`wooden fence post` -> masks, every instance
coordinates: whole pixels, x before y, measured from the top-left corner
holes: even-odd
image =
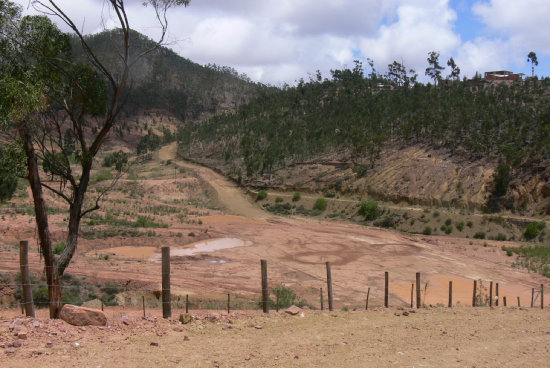
[[[493,305],[493,281],[490,281],[490,285],[489,298],[489,306],[492,307]]]
[[[269,298],[268,287],[267,266],[267,261],[265,260],[261,260],[261,271],[262,293],[262,308],[264,313],[269,313]]]
[[[452,308],[453,300],[453,285],[452,281],[449,281],[449,294],[448,307],[451,308]]]
[[[411,295],[410,304],[410,308],[413,308],[414,298],[414,285],[416,284],[412,283],[411,286]]]
[[[535,288],[532,288],[531,303],[531,308],[535,307],[534,306],[534,294]]]
[[[228,293],[227,296],[227,312],[229,316],[230,313],[230,293]]]
[[[366,310],[368,310],[368,306],[370,293],[370,286],[368,289],[366,300]]]
[[[102,300],[101,303],[101,311],[104,311],[104,304]]]
[[[416,275],[416,297],[417,309],[421,308],[422,304],[421,299],[421,277],[420,272],[417,272]]]
[[[280,291],[281,290],[277,289],[276,296],[276,312],[279,312],[279,305]]]
[[[330,262],[326,262],[327,279],[328,299],[329,307],[329,311],[333,311],[333,296],[332,281],[331,270],[331,266]]]
[[[190,295],[186,294],[186,300],[185,309],[187,315],[189,312],[189,296]]]
[[[170,247],[161,247],[162,261],[162,301],[163,319],[171,318],[171,301],[170,278]]]
[[[34,307],[32,295],[32,288],[30,278],[29,266],[28,257],[28,241],[20,241],[20,261],[21,277],[21,281],[23,292],[23,301],[24,305],[25,313],[27,317],[35,317]]]
[[[545,285],[541,284],[541,309],[545,308],[544,307],[544,286]]]
[[[143,319],[147,318],[146,317],[145,299],[145,296],[142,296],[142,300],[143,312]]]
[[[499,283],[497,282],[495,286],[495,298],[496,296],[495,303],[495,304],[498,308],[499,304]]]
[[[324,305],[323,294],[323,290],[324,289],[320,288],[320,295],[321,311],[325,310],[324,309]]]
[[[503,306],[506,307],[507,305],[507,301],[506,296],[503,296]]]
[[[518,307],[521,307],[520,296],[517,296]]]
[[[477,280],[473,280],[473,293],[472,306],[475,307],[476,307],[476,300],[477,284]]]
[[[385,275],[385,288],[384,301],[384,305],[387,309],[389,305],[389,274],[386,270]]]

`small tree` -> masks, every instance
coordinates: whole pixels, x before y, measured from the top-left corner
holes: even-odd
[[[438,83],[441,79],[441,74],[442,72],[445,68],[439,64],[439,58],[440,54],[438,52],[432,51],[428,54],[429,56],[427,59],[429,66],[425,71],[425,75],[429,76],[430,78],[434,80],[434,84],[438,85]]]
[[[378,202],[373,200],[364,200],[360,202],[359,214],[364,215],[366,220],[371,221],[376,219],[379,215],[379,213]]]
[[[17,130],[19,138],[14,143],[23,150],[26,159],[27,177],[32,193],[40,247],[44,260],[51,318],[57,318],[62,306],[61,279],[76,251],[80,222],[85,215],[100,208],[98,203],[104,192],[95,198],[95,204],[84,208],[93,162],[111,129],[115,126],[122,107],[128,96],[129,72],[133,64],[144,55],[157,49],[163,41],[167,29],[166,12],[174,5],[188,5],[189,0],[145,0],[143,4],[152,8],[160,24],[160,38],[154,47],[131,58],[130,34],[131,30],[124,0],[110,0],[106,1],[119,26],[115,33],[118,37],[114,47],[120,46],[118,61],[111,71],[106,64],[93,50],[78,27],[55,0],[43,1],[30,1],[37,11],[59,18],[68,26],[74,37],[81,45],[87,61],[83,63],[73,59],[70,36],[61,32],[46,16],[21,17],[21,8],[9,1],[0,1],[0,119],[1,127],[9,133]],[[69,218],[65,247],[59,256],[54,255],[46,204],[43,192],[44,188],[67,203]],[[46,162],[49,173],[60,185],[55,186],[43,180],[38,161]],[[68,157],[73,149],[72,140],[68,146],[63,133],[68,126],[74,137],[76,164],[72,164]]]
[[[534,66],[538,66],[538,61],[537,56],[535,52],[531,51],[527,56],[527,61],[531,63],[532,65],[532,76],[534,76]]]
[[[451,73],[446,77],[449,79],[455,80],[456,81],[460,80],[460,69],[456,64],[453,58],[452,57],[447,61],[447,65],[451,68]]]

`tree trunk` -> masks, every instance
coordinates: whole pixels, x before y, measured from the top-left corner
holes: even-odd
[[[49,302],[50,318],[58,318],[62,306],[61,291],[61,281],[58,273],[57,266],[53,252],[51,238],[49,228],[47,211],[40,180],[37,158],[32,143],[32,138],[27,125],[25,122],[18,122],[18,128],[19,134],[23,142],[23,147],[27,158],[28,178],[33,197],[38,234],[41,252],[44,258],[46,276],[48,287]]]

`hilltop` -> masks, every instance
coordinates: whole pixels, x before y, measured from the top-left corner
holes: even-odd
[[[137,116],[146,111],[161,110],[183,120],[194,120],[226,111],[230,111],[246,103],[260,92],[270,90],[267,86],[253,82],[246,76],[229,67],[219,66],[214,64],[203,66],[180,56],[167,47],[161,47],[139,58],[138,56],[155,47],[155,42],[132,29],[130,41],[132,46],[130,80],[130,95],[124,107],[124,112],[129,116]],[[120,48],[117,44],[121,40],[117,33],[121,30],[114,29],[88,36],[86,40],[107,68],[112,68],[120,59],[118,52]],[[75,39],[73,43],[73,52],[78,58],[83,54],[81,44]]]

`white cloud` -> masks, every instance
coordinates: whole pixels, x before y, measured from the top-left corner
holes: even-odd
[[[474,72],[500,68],[512,69],[516,66],[524,66],[527,52],[533,50],[540,54],[550,54],[550,29],[546,18],[550,11],[550,0],[480,0],[472,6],[472,11],[486,26],[485,32],[466,42],[462,42],[459,32],[455,27],[457,13],[451,7],[449,0],[193,0],[189,7],[172,9],[168,14],[170,47],[183,56],[201,64],[213,63],[230,66],[249,75],[252,79],[276,84],[291,83],[320,69],[325,77],[329,75],[329,70],[352,65],[355,57],[364,61],[368,57],[374,59],[378,72],[384,72],[387,65],[395,60],[404,62],[408,68],[415,68],[423,81],[428,51],[441,52],[440,63],[444,65],[449,57],[453,56],[465,74],[472,76]],[[93,33],[116,24],[104,0],[58,0],[60,5],[86,33]],[[132,27],[154,39],[160,34],[151,9],[142,6],[143,0],[126,0],[128,14]],[[468,8],[463,0],[457,5],[462,13]],[[16,0],[25,7],[29,0]]]
[[[362,38],[360,42],[362,55],[373,59],[377,65],[385,66],[396,60],[404,63],[408,68],[413,67],[423,80],[424,71],[427,66],[427,54],[431,51],[441,52],[440,64],[444,64],[448,57],[456,47],[460,45],[460,37],[453,31],[453,24],[456,19],[456,13],[450,8],[447,0],[405,2],[397,7],[397,20],[389,25],[382,25],[376,36]]]
[[[473,8],[473,12],[478,15],[489,28],[492,31],[508,39],[515,46],[523,49],[536,48],[545,53],[550,53],[550,28],[548,24],[548,18],[550,14],[550,2],[547,0],[492,0],[488,2],[482,2],[474,4]]]

